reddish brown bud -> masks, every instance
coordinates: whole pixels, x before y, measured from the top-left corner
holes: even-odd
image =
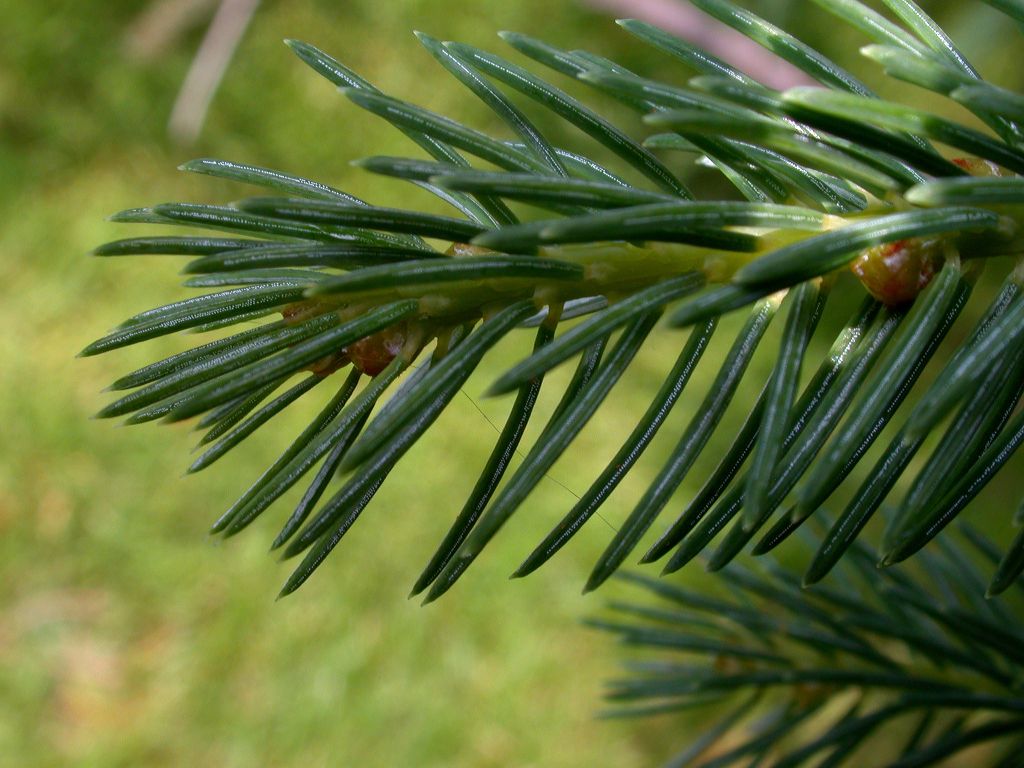
[[[915,238],[888,243],[865,250],[849,266],[871,295],[888,306],[896,306],[913,301],[934,277],[941,254],[941,241],[934,239],[923,239]]]
[[[401,351],[406,342],[408,335],[408,323],[402,322],[358,341],[346,347],[344,351],[354,366],[364,373],[374,376],[384,370]]]
[[[998,177],[1012,175],[1004,171],[998,164],[985,159],[973,157],[963,157],[961,158],[952,158],[951,162],[972,175],[980,177]]]

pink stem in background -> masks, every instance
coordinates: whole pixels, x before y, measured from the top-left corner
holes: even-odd
[[[212,16],[218,0],[153,0],[130,23],[125,33],[123,43],[125,53],[131,58],[149,62],[158,61],[178,45],[189,30],[202,24]]]
[[[813,80],[795,67],[766,50],[745,36],[689,6],[672,0],[584,0],[588,4],[616,15],[643,20],[680,37],[693,44],[701,47],[768,86],[780,90],[799,85],[814,84]]]
[[[179,143],[190,144],[197,139],[203,125],[209,105],[260,0],[222,0],[194,59],[174,105],[168,124],[169,135]]]

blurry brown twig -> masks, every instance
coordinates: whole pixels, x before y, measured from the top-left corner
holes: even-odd
[[[149,60],[158,58],[178,43],[184,34],[203,20],[212,16],[209,26],[179,91],[168,121],[168,134],[175,141],[186,144],[194,142],[201,130],[211,101],[260,0],[220,0],[219,4],[214,0],[157,0],[132,22],[125,36],[124,45],[127,55],[134,59]]]
[[[159,59],[179,43],[188,31],[203,24],[212,16],[218,0],[154,0],[137,16],[130,23],[124,35],[123,46],[126,55],[134,60],[147,62]]]
[[[208,107],[247,26],[260,0],[222,0],[202,42],[179,92],[168,122],[168,133],[172,139],[181,143],[193,143],[198,136],[204,122]]]

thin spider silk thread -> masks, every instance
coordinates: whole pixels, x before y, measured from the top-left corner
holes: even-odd
[[[496,433],[500,434],[500,430],[481,408],[478,404],[463,388],[459,390],[469,401]],[[550,480],[565,490],[579,502],[580,496],[566,485],[548,473],[543,476]],[[613,531],[617,532],[618,529],[613,525],[598,511],[594,513]],[[524,454],[517,448],[514,453],[522,460],[525,459]]]

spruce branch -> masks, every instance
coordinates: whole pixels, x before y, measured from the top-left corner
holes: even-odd
[[[590,575],[588,590],[607,580],[657,523],[701,456],[720,454],[717,468],[642,557],[675,571],[713,546],[708,566],[721,570],[745,549],[762,555],[801,530],[837,493],[850,499],[816,549],[804,581],[817,582],[860,548],[857,537],[904,479],[908,489],[892,506],[880,554],[883,566],[909,557],[938,535],[1007,463],[1024,438],[1018,404],[1024,391],[1023,267],[1006,266],[1024,253],[1023,96],[985,82],[945,33],[910,0],[885,0],[891,18],[854,0],[816,0],[816,4],[867,36],[863,54],[886,74],[974,112],[985,130],[875,95],[870,88],[820,52],[728,0],[692,0],[697,7],[747,35],[821,84],[779,92],[650,24],[626,20],[621,26],[670,65],[694,76],[685,88],[645,77],[591,52],[563,50],[524,35],[502,32],[501,39],[536,65],[529,69],[488,51],[417,34],[430,57],[500,118],[507,133],[495,137],[388,94],[308,43],[286,41],[301,60],[340,89],[348,104],[404,132],[428,157],[369,157],[354,164],[425,189],[453,209],[447,216],[372,204],[323,183],[260,167],[204,157],[181,169],[261,188],[271,194],[226,205],[168,203],[116,213],[113,222],[220,230],[224,236],[152,235],[118,240],[95,249],[98,257],[163,254],[187,256],[185,285],[211,292],[139,313],[82,351],[90,356],[177,332],[234,331],[129,373],[114,382],[120,397],[99,413],[132,421],[198,419],[205,450],[189,470],[204,470],[299,400],[323,398],[321,411],[212,528],[225,536],[240,532],[311,471],[314,478],[273,544],[287,557],[306,555],[283,592],[301,585],[340,542],[409,447],[423,436],[496,343],[521,328],[537,328],[533,351],[494,379],[490,394],[516,393],[515,403],[476,484],[412,590],[432,601],[456,582],[595,415],[652,332],[679,338],[679,356],[613,459],[515,573],[522,577],[547,561],[596,513],[644,453],[675,404],[683,400],[693,416]],[[513,461],[548,373],[575,359],[578,369],[539,438],[517,468]],[[708,392],[694,392],[693,376],[724,314],[748,315]],[[635,110],[653,132],[632,138],[567,90],[573,83]],[[671,170],[680,156],[714,168],[736,192],[731,199],[705,199]],[[771,374],[758,383],[746,369],[776,315],[782,333]],[[1024,568],[1019,535],[993,565],[992,595],[1010,588]],[[839,295],[868,293],[837,334],[819,320]],[[579,130],[607,151],[597,159],[566,148]],[[722,415],[737,399],[747,415],[735,434],[723,434]],[[992,296],[981,271],[1007,273],[1001,293]],[[860,716],[844,746],[867,734],[877,721]],[[883,432],[890,442],[869,470],[864,460]],[[966,334],[949,333],[963,313],[982,319]],[[800,368],[830,344],[806,382]],[[569,128],[545,134],[537,115]],[[1020,21],[1017,3],[990,3]],[[769,728],[786,730],[793,715],[782,713]],[[346,367],[351,370],[335,388],[326,380]]]
[[[703,733],[667,764],[672,766],[795,765],[803,764],[912,766],[937,764],[972,746],[986,745],[989,765],[1014,765],[1024,746],[1024,702],[1019,689],[1020,650],[1024,641],[1019,591],[1002,603],[976,600],[967,583],[985,578],[963,543],[965,538],[993,556],[992,542],[966,527],[957,544],[938,554],[927,553],[914,567],[874,570],[872,552],[860,541],[854,543],[842,564],[843,580],[806,589],[790,570],[766,557],[755,570],[733,564],[720,572],[725,588],[701,593],[669,581],[626,572],[619,577],[640,589],[646,600],[611,602],[605,615],[588,620],[588,625],[613,634],[638,658],[625,662],[625,675],[607,684],[608,717],[632,717],[692,710],[705,722],[687,732]]]

